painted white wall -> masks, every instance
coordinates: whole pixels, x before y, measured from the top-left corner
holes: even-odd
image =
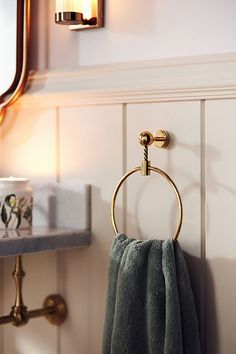
[[[86,65],[163,58],[172,57],[189,56],[216,53],[231,52],[236,50],[235,36],[236,32],[235,22],[236,4],[235,0],[180,0],[176,1],[170,0],[122,0],[118,1],[110,0],[106,0],[106,27],[100,31],[94,31],[93,33],[85,32],[79,34],[79,65]]]
[[[33,46],[31,67],[37,69],[71,67],[76,67],[80,65],[90,65],[131,61],[147,60],[164,58],[190,56],[221,53],[236,51],[236,44],[235,40],[236,32],[235,20],[236,4],[235,0],[181,0],[177,1],[165,0],[118,0],[105,0],[105,28],[101,29],[78,32],[72,32],[65,26],[55,25],[54,20],[55,0],[36,0],[32,2],[33,22]]]
[[[90,65],[176,57],[232,52],[236,52],[236,44],[235,40],[236,30],[235,22],[236,4],[235,0],[200,0],[196,1],[186,0],[173,1],[169,0],[135,0],[123,1],[105,0],[105,29],[76,32],[70,31],[67,26],[62,26],[54,24],[55,0],[33,0],[32,4],[31,49],[30,67],[35,70],[67,68],[76,68],[81,65]],[[14,63],[14,45],[12,41],[4,43],[2,38],[2,43],[7,56],[0,56],[0,93],[2,84],[11,80],[8,72]],[[14,29],[8,20],[8,26],[4,25],[4,29],[1,33]],[[0,10],[2,7],[4,1],[0,0]],[[0,26],[4,23],[0,20]]]

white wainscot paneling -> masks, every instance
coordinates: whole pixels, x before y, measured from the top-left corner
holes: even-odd
[[[236,288],[235,284],[236,270],[236,175],[235,159],[236,143],[235,137],[236,124],[236,100],[220,100],[207,102],[206,117],[206,158],[207,213],[207,312],[207,353],[222,354],[234,354],[236,346],[235,328],[236,320]]]
[[[171,176],[177,185],[183,199],[184,215],[184,220],[182,230],[179,238],[181,243],[192,256],[200,257],[200,170],[201,166],[200,157],[200,102],[177,102],[175,103],[167,103],[128,105],[127,114],[127,167],[130,169],[135,166],[139,165],[143,157],[143,148],[138,142],[139,133],[145,130],[155,133],[159,129],[167,130],[170,134],[171,140],[170,146],[166,149],[159,149],[152,145],[149,149],[149,158],[154,166],[161,168]],[[138,174],[128,179],[128,231],[132,236],[155,235],[164,238],[168,238],[172,236],[176,228],[178,211],[175,195],[167,182],[161,178],[158,178],[154,172],[151,177],[143,178]]]
[[[61,353],[76,354],[97,354],[101,352],[101,348],[106,297],[109,250],[114,235],[112,230],[110,218],[110,202],[114,186],[117,180],[123,174],[123,132],[122,105],[105,106],[65,108],[60,110],[60,181],[79,180],[91,184],[91,206],[92,245],[86,249],[61,252],[59,260],[60,292],[67,300],[69,308],[69,316],[67,321],[60,329],[60,347]],[[122,220],[122,203],[118,200],[118,215]]]
[[[16,177],[27,177],[33,182],[44,179],[56,182],[56,109],[25,109],[17,111],[11,108],[8,112],[4,122],[1,128],[1,154],[2,160],[1,175],[12,175]],[[2,327],[3,335],[3,341],[1,341],[2,351],[3,354],[58,354],[58,331],[57,327],[51,325],[43,318],[31,320],[25,327],[20,328],[16,328],[10,325],[6,325]],[[23,289],[23,295],[25,304],[30,309],[40,308],[45,297],[49,294],[57,292],[57,258],[56,253],[43,253],[43,254],[23,256],[23,264],[26,274]],[[3,307],[1,313],[8,314],[14,302],[15,293],[14,280],[11,275],[14,267],[14,258],[4,258],[2,261],[3,265],[2,298]]]
[[[149,159],[153,165],[162,169],[173,178],[180,192],[183,201],[184,215],[183,224],[179,239],[181,245],[188,255],[187,259],[190,271],[200,318],[201,306],[201,200],[201,131],[200,124],[201,106],[200,101],[194,102],[178,102],[128,105],[127,110],[127,170],[138,166],[143,158],[143,149],[138,141],[139,134],[143,131],[147,130],[155,134],[158,129],[168,130],[172,141],[167,149],[158,149],[154,145],[149,148]],[[144,238],[155,238],[166,239],[171,237],[176,229],[178,210],[175,194],[166,180],[154,173],[149,177],[142,177],[138,172],[127,180],[127,232],[131,237]]]

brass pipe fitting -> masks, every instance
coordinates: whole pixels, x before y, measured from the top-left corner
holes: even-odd
[[[27,309],[23,302],[22,292],[23,280],[25,273],[22,266],[22,258],[19,254],[15,259],[15,268],[12,274],[15,280],[16,294],[14,307],[13,305],[10,315],[13,319],[12,323],[13,325],[18,327],[24,325],[29,321],[29,317]]]
[[[19,327],[27,324],[30,319],[44,316],[51,324],[56,325],[60,325],[66,320],[67,316],[67,308],[66,304],[64,300],[59,294],[49,295],[44,301],[43,307],[39,309],[33,310],[28,311],[27,307],[24,305],[22,293],[23,279],[25,275],[22,264],[22,258],[19,254],[15,259],[15,266],[14,270],[12,274],[15,280],[16,292],[15,303],[9,315],[0,317],[0,325],[11,323],[13,326]]]

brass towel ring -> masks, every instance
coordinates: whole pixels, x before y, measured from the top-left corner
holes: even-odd
[[[162,170],[158,168],[150,166],[148,166],[148,171],[153,171],[159,174],[165,178],[170,184],[173,188],[175,192],[177,199],[179,211],[179,221],[174,235],[172,238],[173,242],[177,240],[181,229],[183,218],[183,208],[181,198],[178,190],[175,184],[171,178]],[[131,175],[138,171],[141,171],[142,167],[140,166],[139,166],[126,173],[121,179],[118,183],[113,194],[111,206],[111,213],[112,225],[115,233],[118,234],[118,230],[115,218],[115,204],[117,196],[118,193],[121,186],[126,179]]]

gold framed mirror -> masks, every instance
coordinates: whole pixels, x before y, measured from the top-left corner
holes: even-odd
[[[0,63],[0,122],[2,121],[6,109],[17,100],[23,91],[27,80],[28,72],[29,37],[30,27],[30,0],[12,0],[10,1],[0,0],[0,28],[2,48],[4,48],[1,54]]]

